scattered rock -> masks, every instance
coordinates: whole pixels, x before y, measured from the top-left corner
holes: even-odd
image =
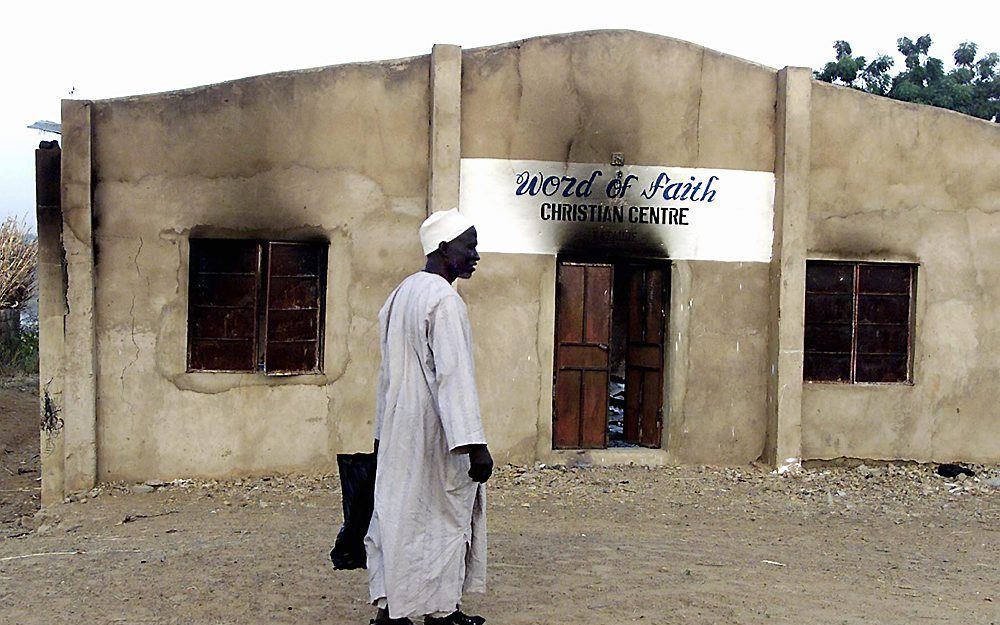
[[[61,522],[61,516],[52,512],[50,509],[43,508],[34,514],[34,523],[37,528],[43,524],[55,524]]]
[[[131,487],[130,490],[133,494],[146,494],[151,493],[156,489],[152,486],[147,484],[136,484]]]

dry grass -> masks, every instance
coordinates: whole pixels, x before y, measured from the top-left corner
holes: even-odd
[[[8,217],[0,226],[0,308],[19,308],[34,294],[37,287],[36,275],[37,257],[37,239],[30,233],[25,220]]]

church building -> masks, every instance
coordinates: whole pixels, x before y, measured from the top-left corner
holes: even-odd
[[[498,463],[783,464],[834,459],[1000,462],[1000,427],[995,396],[1000,363],[1000,125],[942,109],[904,103],[816,81],[807,67],[770,68],[678,40],[632,31],[596,31],[536,38],[477,49],[437,44],[427,56],[284,72],[167,93],[62,104],[62,147],[38,150],[43,499],[50,502],[105,481],[331,471],[338,453],[371,450],[378,349],[377,312],[393,287],[424,265],[417,229],[430,212],[457,207],[477,225],[482,259],[473,279],[455,283],[470,310],[483,421]]]

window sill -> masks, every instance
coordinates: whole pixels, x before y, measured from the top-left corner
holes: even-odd
[[[914,387],[915,383],[911,381],[901,382],[858,382],[852,383],[848,382],[826,381],[810,381],[804,380],[802,385],[817,385],[829,387],[862,388],[907,387]]]
[[[332,381],[325,373],[289,374],[266,374],[259,372],[225,372],[189,371],[176,375],[171,379],[178,389],[210,394],[225,392],[236,388],[292,385],[297,386],[326,386]]]

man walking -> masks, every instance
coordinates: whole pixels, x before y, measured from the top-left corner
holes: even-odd
[[[423,270],[406,278],[391,294],[379,313],[381,360],[377,386],[375,433],[377,464],[374,513],[365,541],[368,560],[370,598],[379,611],[372,623],[412,624],[410,617],[422,617],[427,625],[481,625],[485,619],[460,612],[461,593],[485,591],[486,534],[484,484],[492,474],[493,462],[487,447],[480,415],[474,377],[471,335],[466,306],[451,284],[457,278],[469,279],[478,263],[477,232],[469,220],[454,209],[432,214],[420,227],[420,240],[427,260]]]

